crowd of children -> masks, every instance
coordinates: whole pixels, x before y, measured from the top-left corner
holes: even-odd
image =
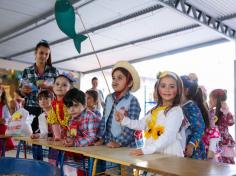
[[[154,88],[154,94],[156,105],[143,118],[139,116],[141,110],[138,99],[131,93],[138,90],[140,86],[140,79],[138,74],[134,67],[126,61],[119,61],[114,66],[112,70],[112,87],[114,91],[106,97],[102,116],[96,105],[100,99],[97,90],[90,89],[85,93],[73,87],[73,80],[68,74],[60,74],[56,76],[53,84],[52,89],[40,89],[37,96],[37,100],[42,112],[38,117],[38,127],[31,136],[31,138],[42,138],[61,141],[65,147],[81,147],[93,145],[105,145],[110,148],[127,147],[132,147],[131,155],[136,155],[151,154],[157,152],[182,157],[234,164],[234,153],[235,142],[229,132],[228,127],[234,125],[234,120],[233,116],[230,112],[226,102],[227,98],[227,94],[226,90],[220,89],[216,89],[211,92],[209,96],[209,105],[206,101],[206,92],[204,88],[198,85],[198,81],[196,75],[192,74],[179,77],[176,73],[168,71],[159,73]],[[9,108],[7,104],[4,89],[0,86],[0,135],[5,133],[7,121],[10,117]],[[24,106],[24,101],[21,92],[17,91],[17,96],[11,104],[11,115],[19,108]],[[136,130],[143,130],[144,144],[141,148],[137,148],[135,137]],[[33,146],[33,154],[35,159],[42,159],[42,150],[41,146]],[[50,148],[49,154],[54,162],[56,157],[52,155],[58,152]],[[12,149],[12,142],[8,140],[8,148]]]

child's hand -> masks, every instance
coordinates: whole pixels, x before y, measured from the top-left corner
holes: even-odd
[[[26,94],[30,94],[32,92],[32,88],[30,86],[24,85],[21,90],[22,90],[22,92]]]
[[[71,147],[74,146],[74,141],[71,139],[66,139],[65,141],[64,139],[63,146],[67,147]]]
[[[132,155],[139,156],[144,154],[142,150],[140,149],[135,149],[131,150],[130,154]]]
[[[210,160],[208,159],[213,159],[214,157],[214,152],[210,150],[209,150],[207,154],[207,159]]]
[[[187,145],[185,151],[185,156],[187,157],[191,157],[193,153],[194,147],[194,145],[190,143],[188,144]]]
[[[104,141],[101,139],[94,143],[95,146],[98,146],[103,145]]]
[[[38,133],[34,134],[31,134],[30,138],[31,136],[31,139],[38,139],[40,136],[40,134]]]
[[[110,141],[106,146],[110,148],[117,148],[121,147],[120,144],[117,143],[113,141]]]
[[[115,112],[115,117],[116,121],[121,123],[124,118],[123,114],[118,111]]]
[[[229,113],[229,109],[227,104],[224,100],[222,103],[221,101],[221,107],[220,111],[225,115]]]

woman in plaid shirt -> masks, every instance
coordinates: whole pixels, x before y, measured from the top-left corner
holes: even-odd
[[[29,112],[31,114],[35,115],[36,119],[35,117],[32,124],[32,129],[34,133],[35,133],[39,132],[38,123],[38,117],[41,113],[42,111],[38,104],[37,96],[38,92],[38,89],[45,88],[49,88],[51,85],[48,83],[53,82],[54,77],[58,76],[58,70],[52,66],[51,61],[51,54],[50,47],[47,41],[46,40],[42,40],[36,45],[35,50],[35,63],[31,66],[24,69],[22,77],[23,81],[21,89],[21,91],[25,96],[26,104],[25,102],[25,107]]]
[[[51,60],[51,53],[49,45],[47,41],[46,40],[42,40],[36,45],[35,50],[35,63],[31,66],[24,69],[22,77],[23,82],[22,80],[20,87],[21,92],[25,97],[25,106],[24,108],[29,111],[29,115],[30,114],[36,115],[35,116],[31,125],[32,126],[32,130],[34,134],[40,132],[39,127],[38,121],[38,117],[42,112],[41,108],[39,106],[37,98],[38,90],[38,89],[42,89],[49,88],[51,87],[50,83],[52,83],[54,78],[58,75],[58,72],[56,68],[52,67]],[[33,145],[33,155],[34,159],[41,160],[43,160],[42,148],[41,146]]]

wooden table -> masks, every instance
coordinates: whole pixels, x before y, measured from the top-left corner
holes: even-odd
[[[176,157],[168,155],[158,154],[159,153],[148,155],[136,156],[132,156],[129,154],[131,149],[123,147],[121,148],[109,148],[105,146],[100,146],[78,147],[64,147],[61,142],[53,141],[49,141],[42,139],[34,139],[34,140],[26,138],[20,138],[17,140],[24,140],[28,144],[35,144],[44,146],[51,147],[58,150],[76,153],[81,154],[88,157],[95,158],[95,160],[99,159],[119,164],[150,172],[154,172],[163,175],[172,175],[177,176],[175,175],[188,176],[221,176],[236,175],[236,165],[231,165],[216,163],[212,163],[208,161],[203,161],[185,158]]]
[[[144,161],[136,163],[133,167],[138,169],[143,170],[150,172],[158,173],[162,175],[183,176],[229,176],[236,175],[236,166],[234,165],[225,164],[219,163],[215,163],[207,161],[197,160],[188,158],[172,157],[165,157],[161,158],[155,159],[151,161]]]
[[[2,145],[2,152],[1,157],[5,157],[6,143],[8,139],[12,137],[13,136],[7,135],[0,135],[0,141]]]

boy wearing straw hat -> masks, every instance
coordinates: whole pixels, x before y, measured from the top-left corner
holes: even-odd
[[[114,90],[114,92],[106,97],[105,106],[103,117],[100,123],[98,135],[97,136],[100,140],[95,145],[100,145],[104,144],[111,148],[126,147],[136,147],[134,133],[135,131],[126,127],[121,127],[121,125],[116,121],[114,116],[115,112],[119,111],[127,117],[134,120],[139,118],[140,111],[141,111],[139,103],[136,97],[130,93],[137,91],[140,87],[140,78],[137,72],[133,66],[126,61],[118,61],[114,66],[112,70],[112,87]]]

